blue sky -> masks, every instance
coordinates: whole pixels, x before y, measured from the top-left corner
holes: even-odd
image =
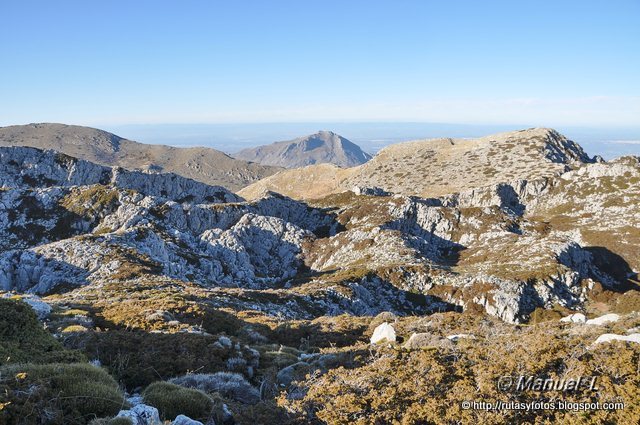
[[[640,1],[407,1],[117,1],[53,1],[5,0],[0,7],[0,125],[34,122],[58,122],[102,126],[142,123],[207,123],[349,121],[408,121],[482,124],[577,125],[620,127],[640,125]]]

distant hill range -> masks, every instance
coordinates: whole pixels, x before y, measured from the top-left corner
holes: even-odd
[[[290,197],[311,199],[349,190],[356,186],[363,187],[377,187],[392,193],[425,197],[440,196],[491,185],[519,180],[530,180],[554,176],[593,161],[580,146],[552,129],[544,128],[533,128],[525,130],[497,134],[475,139],[453,139],[449,138],[422,140],[395,144],[385,147],[370,161],[356,167],[343,169],[327,164],[309,166],[293,170],[286,170],[270,176],[243,189],[238,194],[248,199],[258,198],[270,190]]]
[[[268,145],[245,149],[233,155],[237,159],[259,163],[263,165],[291,168],[296,168],[310,165],[327,163],[346,168],[360,165],[370,160],[372,156],[364,151],[357,145],[341,136],[329,131],[320,131],[314,134],[288,141],[278,142]]]
[[[145,144],[127,140],[105,131],[87,127],[59,124],[44,123],[3,127],[0,128],[0,146],[24,146],[54,150],[74,157],[109,166],[119,166],[126,169],[156,172],[173,173],[211,185],[219,185],[232,190],[236,190],[277,172],[279,168],[244,161],[232,158],[224,153],[214,149],[201,147],[189,148],[179,148],[162,145]]]

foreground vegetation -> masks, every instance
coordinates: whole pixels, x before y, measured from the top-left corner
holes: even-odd
[[[215,309],[198,297],[197,288],[165,289],[162,297],[153,286],[141,285],[125,307],[109,299],[107,288],[98,299],[77,304],[56,296],[48,300],[56,307],[46,324],[57,336],[44,329],[28,305],[18,300],[0,299],[0,335],[2,355],[0,370],[0,424],[107,424],[122,409],[129,408],[124,393],[139,393],[144,403],[158,408],[162,420],[171,421],[180,413],[203,422],[225,423],[230,411],[237,424],[275,423],[382,424],[503,424],[507,423],[632,424],[640,423],[640,344],[621,342],[594,345],[595,338],[604,333],[624,334],[640,325],[640,315],[635,312],[638,293],[604,294],[610,308],[624,315],[620,321],[600,327],[558,322],[560,313],[540,311],[528,325],[511,325],[477,312],[441,313],[420,317],[397,317],[387,312],[376,317],[339,316],[293,321],[273,318],[257,312]],[[597,376],[597,389],[565,392],[499,391],[498,377],[520,375],[565,379],[580,376]],[[556,400],[579,402],[625,402],[624,410],[501,410],[463,409],[463,401],[524,402]],[[384,321],[392,323],[398,335],[398,342],[370,345],[368,341],[375,327]],[[189,333],[175,323],[191,326]]]

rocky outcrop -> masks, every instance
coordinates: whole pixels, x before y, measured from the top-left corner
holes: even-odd
[[[53,151],[43,151],[35,148],[17,147],[0,147],[0,187],[11,188],[38,188],[58,186],[62,187],[99,184],[110,184],[117,188],[134,190],[145,195],[156,196],[178,201],[182,200],[196,203],[234,202],[241,201],[239,197],[219,186],[212,186],[173,174],[153,174],[136,171],[129,171],[115,167],[111,168],[78,159]]]
[[[134,425],[160,425],[163,423],[160,419],[158,410],[154,407],[143,404],[138,404],[133,407],[129,410],[121,410],[116,417],[121,417],[130,419]]]
[[[638,160],[632,157],[609,163],[589,163],[578,148],[546,131],[531,131],[527,144],[548,151],[550,163],[578,167],[561,175],[505,181],[439,197],[421,198],[359,189],[304,203],[269,191],[260,199],[245,203],[228,192],[173,175],[153,174],[112,169],[47,152],[24,148],[3,148],[0,179],[11,187],[0,191],[0,264],[0,290],[46,294],[117,281],[164,278],[192,282],[207,288],[237,289],[220,293],[209,301],[217,307],[259,311],[288,318],[312,318],[321,315],[374,315],[386,310],[400,315],[477,308],[508,322],[525,322],[537,308],[563,307],[581,310],[595,286],[621,291],[638,270],[633,253],[640,235],[633,232],[640,226],[640,217],[636,211],[640,182]],[[493,144],[482,140],[470,144],[479,149],[490,149]],[[498,144],[510,145],[517,139],[512,135],[499,138]],[[604,232],[613,232],[617,237],[609,239]],[[15,166],[19,158],[26,166]]]

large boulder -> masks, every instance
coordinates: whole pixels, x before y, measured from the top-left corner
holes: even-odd
[[[131,419],[134,425],[162,425],[159,415],[159,411],[154,407],[147,405],[143,404],[139,404],[128,410],[122,410],[118,413],[117,417],[125,417]]]
[[[567,323],[585,323],[587,320],[585,315],[581,313],[576,313],[568,316],[566,316],[560,319],[560,322]]]
[[[184,415],[178,415],[174,420],[171,425],[204,425],[202,422],[194,420]]]
[[[376,344],[384,341],[391,342],[396,342],[396,333],[394,327],[387,322],[385,322],[376,327],[370,340],[371,344]]]
[[[596,344],[614,341],[619,341],[634,342],[640,344],[640,333],[634,333],[629,335],[607,334],[600,335],[596,340],[595,343]]]
[[[617,314],[611,313],[613,314],[608,314],[601,316],[597,318],[587,320],[585,323],[588,325],[595,325],[602,326],[606,324],[611,323],[617,322],[620,318],[621,317]]]

